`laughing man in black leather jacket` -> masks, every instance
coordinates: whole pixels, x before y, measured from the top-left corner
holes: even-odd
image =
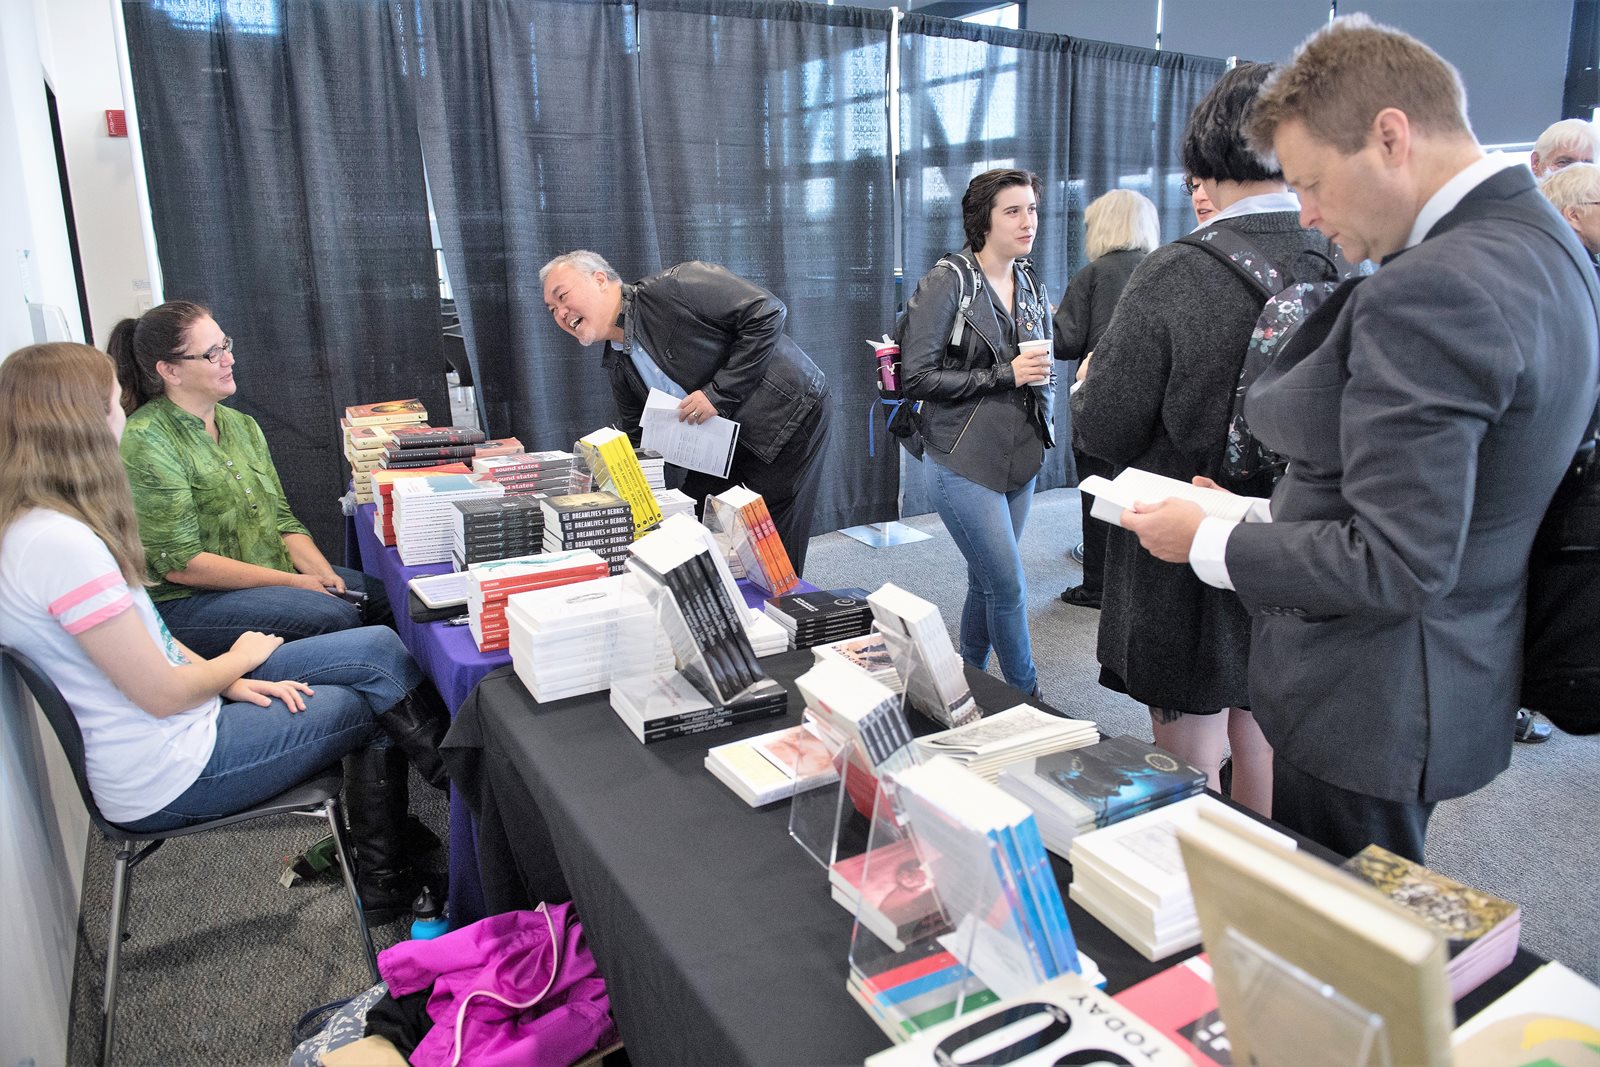
[[[762,495],[797,574],[803,573],[829,420],[827,382],[821,371],[783,331],[787,308],[773,294],[715,264],[687,261],[628,285],[599,254],[581,249],[555,258],[541,270],[545,300],[559,327],[585,345],[607,342],[602,358],[618,409],[619,425],[638,445],[642,410],[651,385],[681,397],[680,418],[696,423],[717,414],[742,424],[729,479],[690,470],[682,488],[701,507],[705,497],[740,483]]]

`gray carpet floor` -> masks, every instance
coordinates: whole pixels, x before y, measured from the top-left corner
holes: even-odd
[[[365,988],[368,981],[341,886],[331,882],[285,889],[276,882],[285,860],[321,836],[314,821],[283,818],[169,843],[135,875],[118,1015],[117,1062],[128,1064],[282,1064],[288,1059],[291,1027],[304,1011]],[[1453,877],[1522,904],[1522,944],[1600,982],[1600,869],[1595,843],[1600,820],[1600,739],[1558,735],[1544,745],[1516,747],[1511,768],[1485,790],[1438,806],[1430,831],[1430,865]],[[1034,652],[1045,699],[1063,712],[1096,720],[1105,732],[1152,736],[1144,707],[1098,686],[1094,647],[1098,612],[1061,604],[1056,595],[1081,577],[1067,553],[1080,534],[1076,491],[1059,490],[1039,495],[1023,542]],[[948,625],[956,624],[965,590],[963,562],[936,517],[926,515],[907,524],[934,534],[929,541],[876,551],[839,533],[814,539],[807,567],[807,579],[825,588],[895,582],[939,605]],[[74,992],[70,1063],[93,1063],[104,958],[111,853],[97,838],[91,843]],[[447,813],[443,798],[413,778],[413,807],[442,837]],[[403,922],[374,930],[380,948],[404,936]]]

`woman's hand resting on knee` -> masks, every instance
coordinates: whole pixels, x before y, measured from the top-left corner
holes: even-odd
[[[222,691],[221,696],[225,701],[246,702],[263,707],[269,706],[274,699],[279,700],[294,714],[305,709],[304,695],[314,695],[314,690],[307,684],[295,680],[273,681],[241,678]]]

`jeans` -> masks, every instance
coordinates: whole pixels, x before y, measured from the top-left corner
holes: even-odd
[[[217,718],[217,735],[212,754],[195,783],[162,810],[124,826],[135,831],[165,831],[242,811],[294,786],[364,746],[389,743],[376,720],[422,683],[423,675],[393,630],[373,625],[284,643],[249,678],[305,681],[315,692],[305,697],[305,710],[294,714],[279,700],[265,707],[246,702],[224,702]]]
[[[960,654],[964,661],[981,670],[986,668],[991,647],[997,655],[1006,682],[1025,693],[1033,694],[1038,684],[1032,656],[1026,605],[1026,586],[1018,544],[1031,507],[1035,478],[1007,494],[990,490],[946,469],[930,457],[924,460],[929,493],[940,516],[968,564],[968,589],[960,624]]]
[[[214,658],[229,650],[242,632],[255,630],[283,637],[286,642],[323,634],[330,634],[369,624],[382,625],[392,624],[393,614],[382,582],[350,569],[334,566],[333,570],[344,579],[348,589],[366,592],[368,599],[364,609],[327,593],[287,586],[265,586],[235,590],[196,591],[187,597],[159,603],[155,606],[176,639],[203,657]]]

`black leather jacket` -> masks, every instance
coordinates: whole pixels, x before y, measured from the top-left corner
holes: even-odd
[[[952,326],[961,311],[962,277],[947,254],[920,282],[907,304],[902,350],[902,394],[909,400],[923,401],[916,421],[925,444],[949,455],[969,432],[983,433],[984,397],[1018,388],[1010,364],[1016,353],[1006,349],[991,312],[988,291],[980,290],[967,307],[959,343],[951,346]],[[1019,276],[1015,297],[1018,323],[1018,341],[1051,337],[1050,307],[1043,285],[1035,277],[1031,293]],[[1030,261],[1018,260],[1018,273],[1033,276]],[[1044,427],[1047,448],[1053,427]],[[970,249],[961,253],[975,263]]]
[[[702,389],[720,415],[741,423],[738,447],[749,451],[762,461],[770,463],[826,395],[826,378],[799,346],[783,332],[787,309],[773,294],[717,265],[698,261],[682,263],[623,287],[622,320],[626,345],[640,344],[667,376],[688,392]],[[619,415],[618,426],[638,443],[641,415],[648,390],[629,354],[607,345],[602,360],[610,380]]]

